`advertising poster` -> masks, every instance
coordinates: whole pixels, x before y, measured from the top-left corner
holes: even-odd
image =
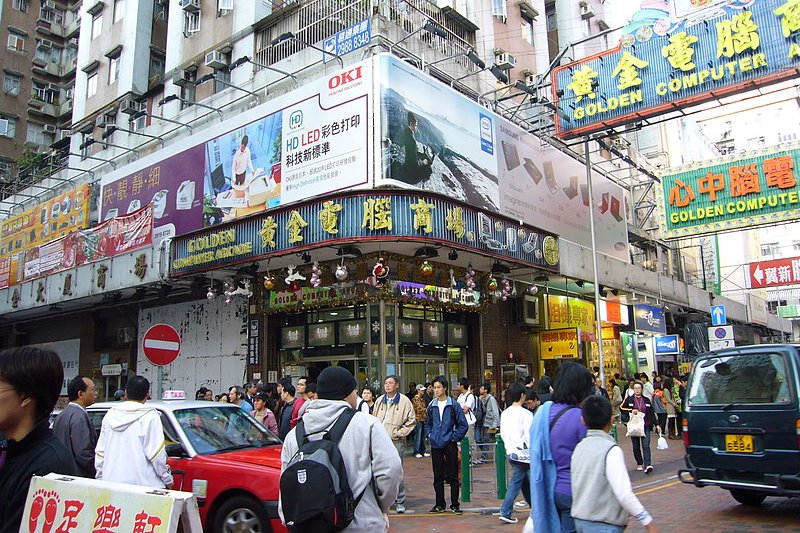
[[[154,242],[225,222],[292,202],[368,183],[370,174],[371,121],[368,116],[372,79],[371,62],[364,62],[319,79],[215,126],[194,134],[170,147],[170,155],[163,150],[108,175],[102,180],[100,219],[105,220],[128,213],[148,203],[153,203]]]
[[[34,278],[69,269],[138,249],[152,244],[153,214],[152,206],[148,205],[131,214],[110,219],[92,228],[76,232],[41,246],[27,250],[24,254],[23,265],[23,279],[27,281]]]
[[[494,211],[556,234],[563,238],[587,247],[591,245],[588,189],[585,166],[581,163],[472,101],[438,81],[389,56],[380,56],[380,74],[381,152],[382,178],[376,184],[435,191],[483,209]],[[627,207],[623,189],[595,172],[593,179],[597,251],[628,263],[626,214]]]
[[[542,331],[539,336],[540,338],[540,355],[542,359],[567,358],[574,358],[578,357],[578,330],[575,328],[567,328],[563,329],[554,329]]]

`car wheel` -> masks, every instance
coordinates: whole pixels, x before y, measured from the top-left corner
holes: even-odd
[[[754,491],[737,489],[730,489],[730,492],[733,498],[738,502],[745,505],[754,506],[759,506],[764,501],[767,496],[766,494]]]
[[[269,533],[271,529],[268,517],[260,503],[254,499],[244,496],[235,496],[224,501],[215,514],[213,531],[221,533]]]

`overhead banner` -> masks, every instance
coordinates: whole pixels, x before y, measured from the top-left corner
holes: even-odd
[[[671,2],[645,2],[618,47],[554,69],[552,76],[552,97],[559,110],[555,117],[557,136],[564,138],[573,138],[648,118],[759,86],[773,83],[796,76],[795,70],[800,64],[800,44],[794,41],[800,26],[797,14],[798,4],[793,0],[675,0]],[[672,15],[669,10],[670,3],[674,5]],[[676,20],[676,15],[690,18]]]
[[[798,186],[797,173],[800,168],[800,145],[794,144],[768,149],[748,152],[742,156],[728,157],[707,163],[690,165],[668,170],[661,178],[663,190],[663,236],[668,239],[703,234],[793,220],[800,218],[800,190]]]
[[[800,257],[791,257],[772,260],[754,262],[748,264],[748,269],[750,288],[761,288],[787,285],[800,284]]]
[[[556,236],[499,215],[488,214],[471,206],[428,193],[386,190],[382,191],[345,193],[274,209],[264,214],[174,239],[172,243],[171,275],[182,275],[266,257],[294,252],[310,245],[340,245],[379,238],[397,241],[429,242],[459,249],[476,251],[557,272],[559,263],[559,248]]]
[[[487,211],[501,214],[556,234],[563,238],[587,247],[591,247],[588,188],[586,169],[583,164],[447,86],[389,54],[379,56],[375,74],[380,80],[379,102],[381,122],[380,173],[375,185],[419,189],[440,193]],[[592,177],[596,242],[598,252],[629,262],[626,217],[628,208],[623,189],[596,172]]]
[[[92,228],[72,233],[55,241],[25,251],[23,261],[23,280],[28,280],[65,270],[135,250],[152,244],[152,233],[153,225],[152,206],[149,204],[133,213],[106,221]]]
[[[153,204],[155,242],[308,198],[368,183],[370,174],[371,126],[369,95],[372,90],[371,62],[367,61],[317,80],[202,132],[192,135],[170,147],[168,155],[163,150],[108,175],[102,179],[100,218],[105,220],[131,212],[148,203]]]

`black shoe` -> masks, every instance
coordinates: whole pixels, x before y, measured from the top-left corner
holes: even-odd
[[[444,512],[444,508],[437,505],[438,506],[435,506],[428,512],[436,514]]]
[[[460,508],[460,506],[455,506],[451,505],[450,507],[451,511],[455,514],[463,514],[463,512]]]

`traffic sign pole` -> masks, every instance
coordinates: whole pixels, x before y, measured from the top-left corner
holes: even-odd
[[[142,344],[142,348],[145,356],[151,363],[157,367],[156,388],[156,398],[160,399],[163,393],[163,366],[170,364],[176,360],[180,353],[181,349],[181,338],[177,331],[171,326],[167,324],[156,324],[149,328],[143,337]]]

